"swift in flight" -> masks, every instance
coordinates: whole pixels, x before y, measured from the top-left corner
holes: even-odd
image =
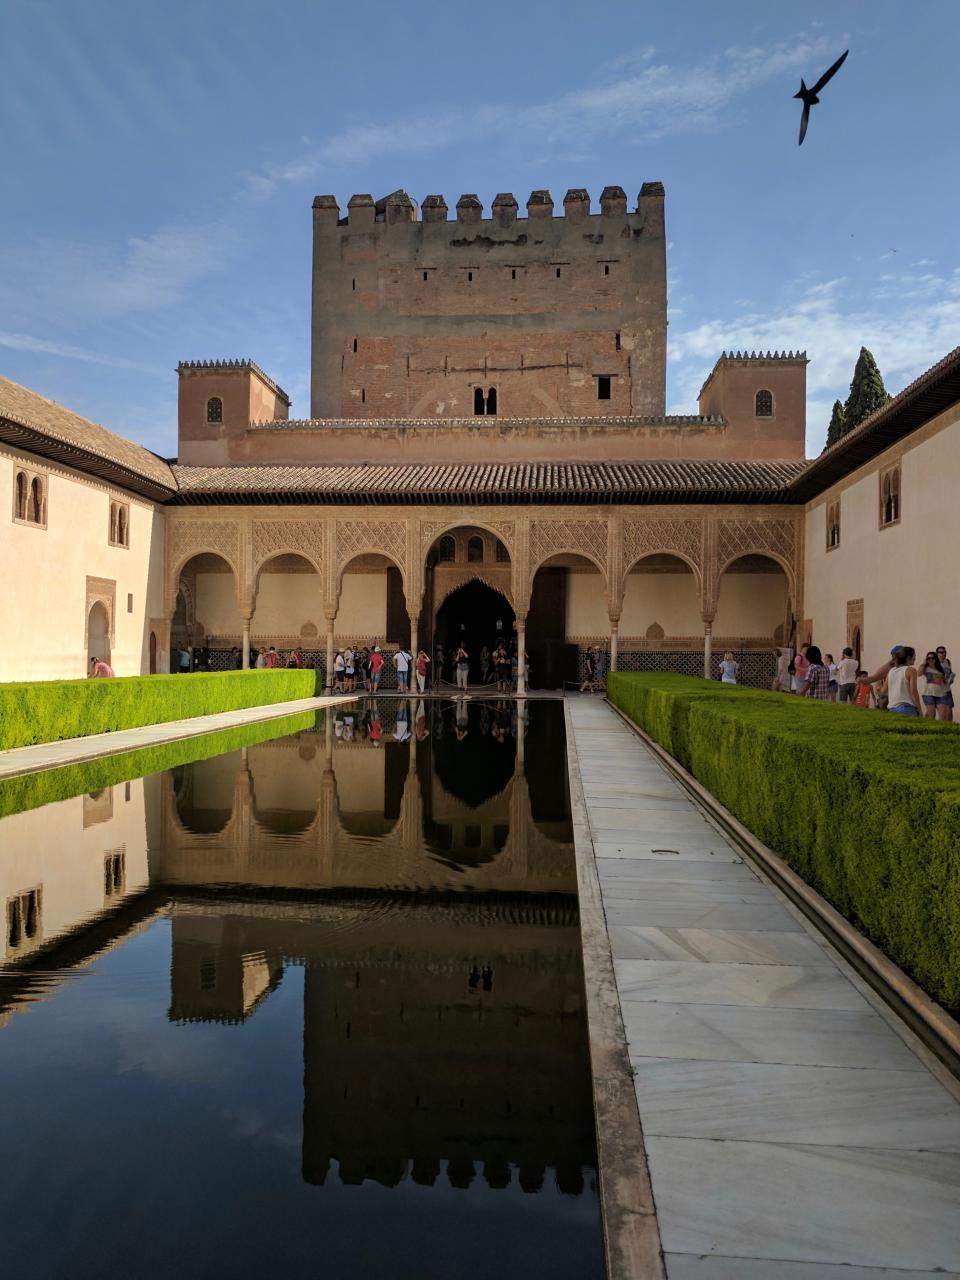
[[[793,97],[802,100],[803,104],[798,145],[802,145],[807,131],[811,107],[819,102],[818,94],[836,73],[848,56],[849,50],[846,50],[837,60],[820,78],[812,88],[807,88],[802,78],[800,91]]]

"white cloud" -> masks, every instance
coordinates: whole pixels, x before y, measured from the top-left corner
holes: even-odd
[[[224,267],[239,244],[239,232],[221,221],[191,226],[162,227],[145,236],[132,236],[118,242],[98,241],[85,242],[38,238],[22,246],[0,249],[0,305],[7,316],[21,314],[40,316],[46,320],[65,313],[86,319],[154,309],[179,302],[193,285]]]
[[[595,87],[576,90],[539,104],[510,104],[436,115],[422,115],[350,127],[286,163],[242,175],[250,193],[265,198],[282,184],[328,179],[331,171],[402,152],[436,150],[483,136],[520,137],[529,149],[561,142],[567,148],[572,141],[628,132],[633,142],[686,132],[710,132],[730,125],[735,102],[758,86],[793,71],[809,73],[827,53],[826,39],[817,35],[768,46],[733,47],[704,62],[679,67],[655,61],[655,50],[649,48],[621,57],[608,69],[622,73]]]
[[[903,274],[858,297],[857,305],[848,305],[842,278],[810,285],[795,301],[767,314],[753,307],[732,318],[707,320],[689,329],[671,332],[669,347],[669,378],[674,389],[670,412],[695,412],[698,389],[722,350],[806,350],[810,361],[807,372],[807,447],[811,456],[822,449],[833,399],[845,399],[861,344],[867,346],[876,358],[889,392],[896,393],[960,342],[960,268],[948,277]]]
[[[135,370],[143,372],[156,372],[154,367],[138,362],[103,354],[69,344],[46,340],[25,334],[0,331],[0,346],[17,351],[51,355],[57,357],[81,361],[115,368]]]

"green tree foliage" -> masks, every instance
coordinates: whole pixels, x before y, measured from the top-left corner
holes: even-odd
[[[837,399],[834,403],[828,429],[825,447],[829,447],[838,441],[845,432],[845,424],[844,405]]]
[[[851,383],[849,395],[844,408],[844,421],[842,434],[847,434],[874,412],[890,400],[874,357],[868,349],[861,347]]]
[[[608,698],[695,776],[715,797],[935,999],[954,1012],[960,1008],[960,730],[954,725],[888,715],[694,678],[656,674],[609,673]]]

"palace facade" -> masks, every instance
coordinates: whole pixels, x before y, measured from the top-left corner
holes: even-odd
[[[960,348],[819,458],[804,460],[806,354],[723,352],[705,381],[695,417],[665,416],[666,287],[663,187],[646,182],[632,210],[621,187],[605,187],[595,214],[585,190],[568,191],[558,218],[548,192],[533,192],[521,219],[514,196],[499,194],[487,219],[476,196],[462,196],[451,219],[443,198],[353,196],[343,219],[333,196],[314,200],[311,418],[292,419],[287,394],[251,360],[186,361],[179,366],[179,455],[170,462],[14,383],[0,379],[0,514],[4,558],[2,680],[84,675],[90,654],[109,657],[118,674],[168,670],[174,649],[203,645],[222,666],[231,647],[300,646],[328,673],[338,644],[481,645],[512,638],[529,653],[531,684],[554,688],[576,679],[585,648],[598,643],[614,666],[715,674],[715,651],[734,649],[748,681],[769,684],[776,646],[812,639],[834,653],[849,642],[874,665],[897,640],[928,648],[960,636],[960,604],[944,577],[960,530],[949,465],[960,435]]]

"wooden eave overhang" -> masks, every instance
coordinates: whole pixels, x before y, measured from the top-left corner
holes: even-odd
[[[111,484],[159,503],[167,502],[176,492],[173,476],[169,485],[164,485],[121,463],[96,452],[5,416],[0,416],[0,440],[12,447],[95,476]]]

